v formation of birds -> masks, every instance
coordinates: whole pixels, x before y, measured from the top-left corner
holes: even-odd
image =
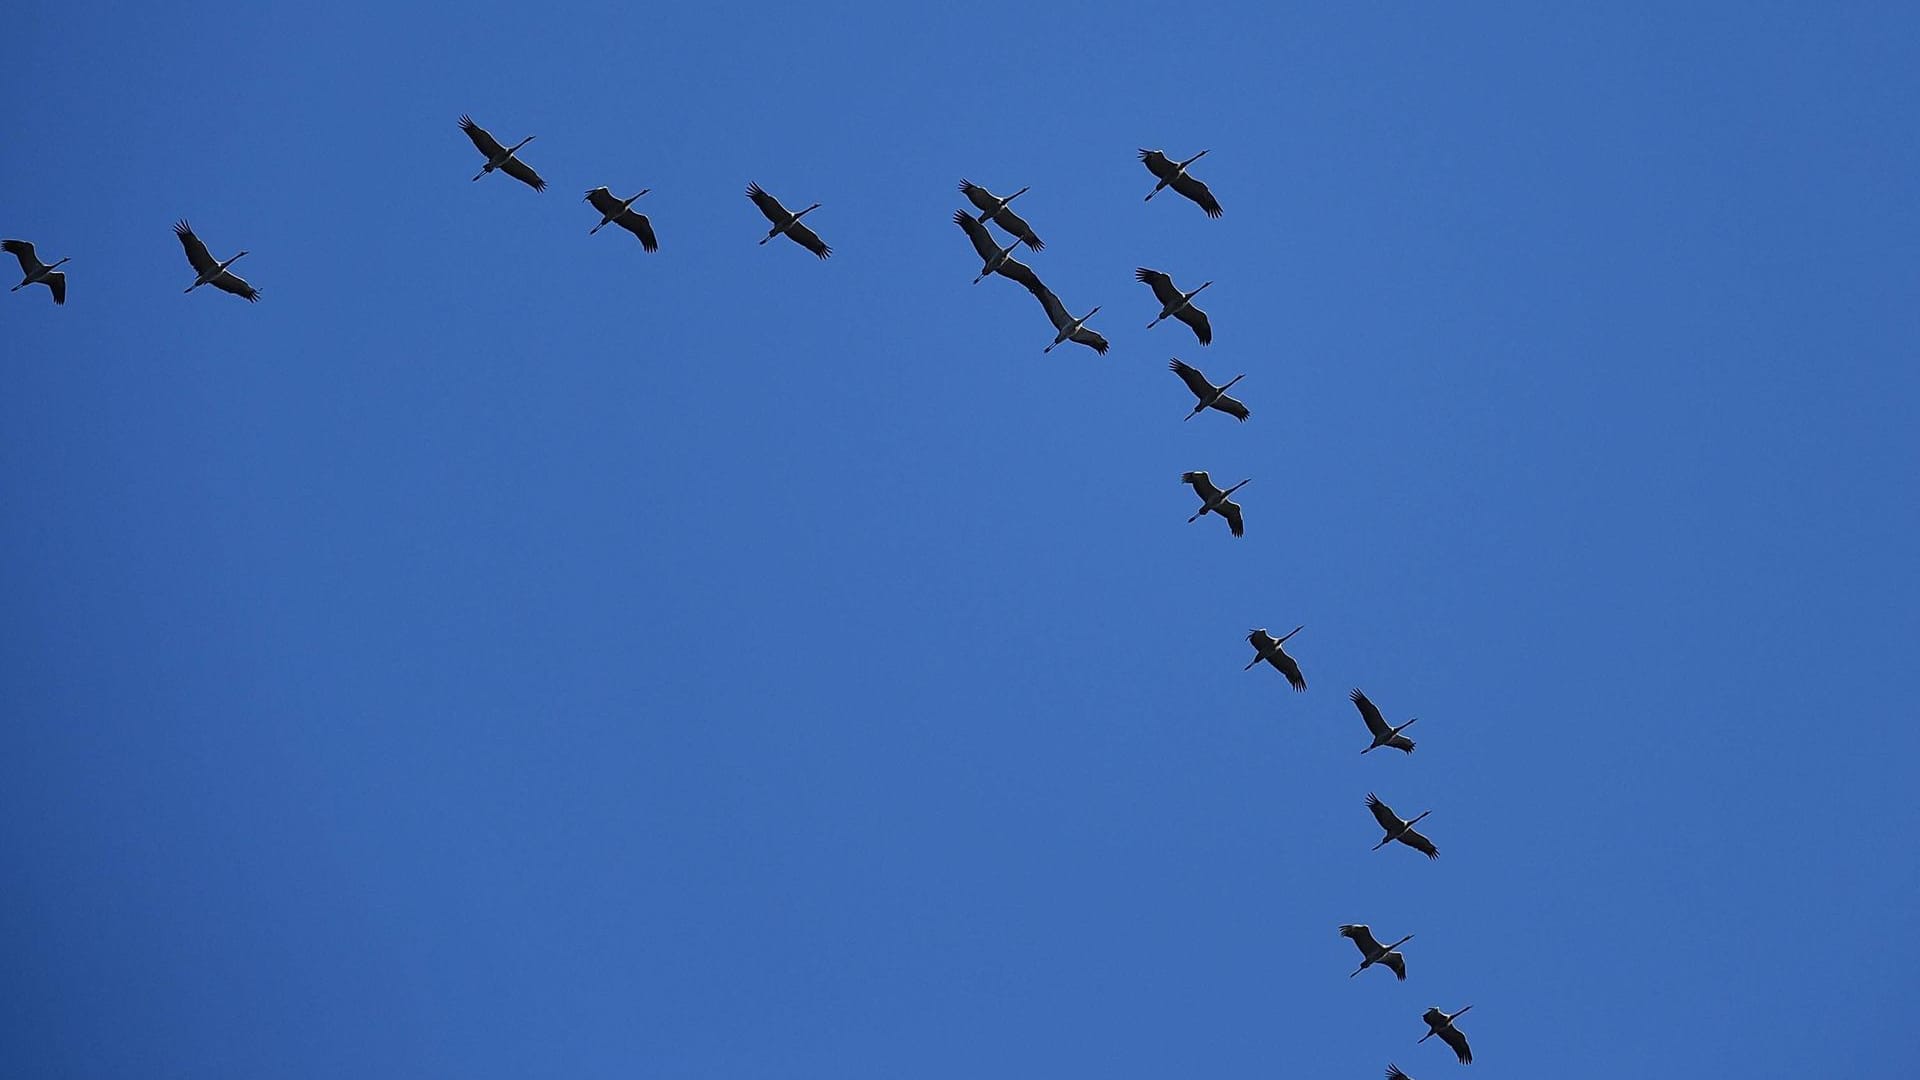
[[[1106,354],[1109,341],[1087,325],[1100,306],[1076,316],[1029,266],[1013,256],[1020,247],[1039,253],[1045,246],[1033,227],[1011,207],[1026,186],[1002,197],[963,178],[958,188],[974,210],[956,210],[953,216],[983,263],[974,283],[996,274],[1020,284],[1038,300],[1057,333],[1044,352],[1071,341]],[[219,260],[185,220],[173,227],[194,275],[186,293],[206,285],[255,303],[261,292],[230,269],[247,251]],[[1140,266],[1134,277],[1151,290],[1161,309],[1148,328],[1170,318],[1187,324],[1202,347],[1212,343],[1212,321],[1194,300],[1212,281],[1185,290],[1162,270]],[[818,201],[795,212],[755,183],[745,193],[771,226],[760,244],[783,236],[824,261],[833,251],[803,219],[822,205]],[[1208,150],[1177,162],[1158,150],[1140,150],[1140,160],[1157,181],[1146,201],[1168,188],[1196,204],[1212,219],[1224,214],[1210,189],[1189,170]],[[534,135],[507,147],[467,116],[458,124],[485,160],[475,182],[496,170],[540,192],[547,182],[518,155]],[[659,250],[651,219],[632,207],[650,188],[623,199],[602,185],[586,192],[585,200],[601,218],[589,235],[611,224],[632,234],[647,253]],[[1247,406],[1227,393],[1244,375],[1217,386],[1199,369],[1175,357],[1168,365],[1197,401],[1184,420],[1213,409],[1243,422],[1251,415]],[[1221,489],[1204,470],[1190,470],[1180,476],[1201,501],[1189,522],[1211,514],[1223,519],[1234,537],[1244,536],[1243,508],[1230,497],[1251,478]],[[37,284],[47,286],[56,305],[66,300],[65,256],[50,265],[41,260],[32,242],[5,238],[0,248],[18,259],[24,279],[11,292]],[[1364,801],[1383,833],[1374,850],[1397,842],[1435,859],[1439,849],[1414,827],[1430,810],[1405,820],[1371,792]],[[1362,960],[1352,977],[1377,964],[1405,981],[1407,963],[1399,948],[1412,934],[1383,946],[1366,924],[1347,924],[1337,929],[1359,949]],[[1393,725],[1362,690],[1349,693],[1371,738],[1362,755],[1385,747],[1411,755],[1416,744],[1402,732],[1416,721]],[[1308,689],[1300,665],[1283,647],[1303,626],[1277,638],[1261,627],[1246,637],[1255,651],[1249,670],[1263,661],[1282,674],[1296,692]],[[1438,1036],[1464,1065],[1473,1061],[1467,1041],[1454,1022],[1470,1005],[1451,1013],[1430,1007],[1421,1017],[1429,1029],[1418,1041]],[[1387,1066],[1387,1080],[1411,1080],[1395,1065]],[[986,226],[991,222],[1009,237],[1004,246]]]

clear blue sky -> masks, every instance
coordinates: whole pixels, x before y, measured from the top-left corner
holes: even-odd
[[[1912,655],[1916,640],[1918,18],[1901,5],[1614,4],[1589,15],[1538,5],[1211,6],[470,4],[432,14],[353,2],[143,9],[6,4],[0,231],[73,259],[64,309],[39,289],[0,297],[0,1075],[41,1078],[1376,1077],[1391,1058],[1423,1080],[1458,1069],[1418,1014],[1473,1002],[1474,1077],[1840,1076],[1902,1068],[1920,950]],[[1054,352],[1040,307],[1009,281],[968,284],[979,263],[950,219],[961,176],[1007,191],[1048,243],[1030,264],[1115,344]],[[1154,315],[1138,264],[1212,287],[1213,346]],[[183,216],[264,293],[260,304],[198,290],[169,227]],[[1138,147],[1197,152],[1226,217],[1149,190]],[[760,237],[749,180],[814,213],[830,262]],[[1249,477],[1244,540],[1190,514],[1187,468]],[[460,113],[527,147],[547,193],[477,170]],[[1253,420],[1194,419],[1170,355],[1239,384]],[[1247,628],[1294,626],[1309,693],[1243,666]],[[649,194],[661,252],[594,224],[583,190]],[[1415,936],[1406,984],[1354,966],[1344,921]],[[1369,790],[1425,822],[1443,857],[1374,851]],[[1350,686],[1417,724],[1418,753],[1367,755]]]

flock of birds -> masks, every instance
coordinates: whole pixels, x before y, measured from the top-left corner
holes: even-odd
[[[1086,325],[1100,306],[1077,318],[1031,268],[1013,256],[1020,245],[1037,252],[1045,246],[1031,225],[1010,207],[1027,187],[1002,197],[963,178],[959,188],[976,212],[956,209],[953,220],[964,231],[983,263],[974,284],[996,274],[1021,284],[1038,300],[1057,332],[1043,353],[1071,340],[1104,355],[1110,342]],[[1161,310],[1147,328],[1171,318],[1187,324],[1202,347],[1213,342],[1211,320],[1193,301],[1212,281],[1184,291],[1165,272],[1141,266],[1134,276],[1152,290]],[[247,251],[219,261],[184,220],[173,227],[195,276],[186,293],[206,284],[254,303],[261,293],[230,269]],[[1207,185],[1188,171],[1208,150],[1176,163],[1159,150],[1140,150],[1140,160],[1158,181],[1146,200],[1169,188],[1198,205],[1211,218],[1224,212]],[[759,244],[783,235],[822,260],[833,251],[802,219],[822,205],[816,202],[794,213],[757,184],[750,184],[745,193],[772,226]],[[475,182],[496,170],[540,192],[548,185],[518,154],[535,136],[507,147],[465,115],[458,125],[486,160]],[[603,185],[586,192],[585,200],[602,218],[589,231],[590,236],[611,223],[635,236],[645,251],[656,252],[659,244],[650,219],[632,207],[650,188],[622,200]],[[1185,420],[1211,409],[1244,421],[1251,415],[1247,406],[1227,393],[1244,375],[1216,387],[1199,369],[1176,358],[1168,364],[1197,400]],[[1211,513],[1224,519],[1234,537],[1244,536],[1243,508],[1230,497],[1251,479],[1220,489],[1205,471],[1187,471],[1180,477],[1202,501],[1189,523]],[[65,257],[49,265],[40,260],[31,242],[5,238],[0,249],[17,257],[24,279],[10,291],[45,284],[57,305],[66,301]],[[1407,979],[1405,957],[1399,950],[1413,934],[1383,946],[1366,924],[1347,924],[1337,931],[1357,946],[1362,960],[1350,977],[1378,964],[1401,980]],[[1365,803],[1384,833],[1372,850],[1397,842],[1436,859],[1438,847],[1414,827],[1430,810],[1405,821],[1371,793]],[[1355,688],[1350,696],[1372,738],[1362,754],[1385,747],[1411,754],[1416,744],[1403,733],[1416,719],[1392,726],[1365,693]],[[1246,637],[1256,652],[1245,671],[1264,661],[1281,673],[1296,692],[1308,689],[1299,664],[1283,647],[1303,626],[1277,638],[1261,627]],[[1468,1041],[1455,1022],[1471,1005],[1450,1013],[1432,1006],[1422,1016],[1429,1029],[1418,1041],[1437,1036],[1452,1048],[1461,1064],[1472,1063]],[[986,224],[999,226],[1012,239],[1000,245]],[[1411,1080],[1391,1063],[1385,1073],[1389,1080]]]

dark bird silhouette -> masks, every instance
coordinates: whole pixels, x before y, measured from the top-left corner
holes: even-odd
[[[1184,419],[1188,420],[1209,408],[1215,409],[1244,422],[1250,415],[1248,408],[1240,401],[1226,394],[1227,389],[1245,377],[1242,373],[1222,386],[1216,387],[1197,369],[1174,357],[1168,366],[1186,385],[1199,401]]]
[[[1366,805],[1385,832],[1384,838],[1373,846],[1372,850],[1378,850],[1389,842],[1398,841],[1421,852],[1431,859],[1438,857],[1437,849],[1429,839],[1411,827],[1431,812],[1425,811],[1409,821],[1402,821],[1388,806],[1371,793],[1367,796]]]
[[[183,292],[190,292],[201,286],[210,284],[218,289],[241,297],[250,302],[257,302],[259,291],[227,268],[250,252],[243,250],[224,262],[216,261],[206,246],[194,233],[184,219],[174,227],[190,264],[197,274],[195,281]]]
[[[1373,738],[1372,743],[1360,752],[1364,754],[1383,746],[1399,749],[1411,755],[1415,747],[1414,741],[1399,733],[1416,721],[1414,717],[1398,727],[1390,726],[1379,710],[1362,691],[1356,688],[1350,692],[1350,698],[1358,709]]]
[[[1036,276],[1029,282],[1025,282],[1030,292],[1038,299],[1057,332],[1055,339],[1043,349],[1043,354],[1069,340],[1088,346],[1100,354],[1106,354],[1110,344],[1101,334],[1086,327],[1086,323],[1101,307],[1096,306],[1077,319],[1070,315],[1061,300]]]
[[[1307,690],[1307,682],[1296,660],[1283,649],[1284,642],[1302,630],[1304,626],[1297,626],[1291,631],[1276,640],[1264,627],[1249,631],[1247,639],[1256,650],[1256,655],[1242,670],[1250,670],[1263,660],[1282,673],[1295,691]]]
[[[1139,158],[1158,179],[1156,186],[1145,199],[1149,201],[1162,189],[1170,186],[1178,193],[1199,205],[1210,217],[1217,218],[1222,215],[1222,209],[1205,184],[1187,173],[1188,167],[1210,151],[1204,150],[1177,164],[1169,159],[1162,151],[1141,149]]]
[[[1350,974],[1350,978],[1356,976],[1368,967],[1378,963],[1392,970],[1400,982],[1406,979],[1405,960],[1403,954],[1395,950],[1414,936],[1410,934],[1389,945],[1381,945],[1365,924],[1350,924],[1339,927],[1339,933],[1355,943],[1364,958],[1360,967]]]
[[[1233,537],[1244,536],[1244,531],[1241,507],[1229,498],[1232,493],[1250,482],[1250,477],[1223,491],[1215,486],[1206,471],[1189,471],[1182,474],[1181,481],[1190,485],[1203,500],[1203,507],[1187,520],[1190,524],[1208,513],[1215,513],[1226,519]]]
[[[790,212],[774,197],[767,193],[755,183],[750,183],[746,194],[761,212],[774,226],[760,242],[763,246],[768,240],[783,233],[802,247],[824,260],[830,256],[832,250],[800,219],[822,205],[817,202],[796,213]]]
[[[65,274],[55,268],[71,260],[65,256],[53,264],[42,263],[38,258],[32,242],[14,239],[0,240],[0,249],[15,256],[20,264],[24,279],[9,291],[17,291],[35,283],[47,285],[57,306],[63,305],[66,293]]]
[[[651,252],[658,251],[657,239],[648,217],[630,209],[636,200],[651,190],[643,189],[631,198],[620,200],[606,186],[600,186],[585,193],[585,200],[602,215],[601,221],[588,232],[591,236],[609,223],[615,224],[636,236],[642,245],[644,251]]]
[[[1449,1015],[1436,1007],[1430,1007],[1422,1016],[1430,1030],[1418,1042],[1437,1035],[1452,1048],[1461,1064],[1472,1064],[1472,1055],[1467,1039],[1454,1024],[1455,1020],[1473,1007],[1469,1005]]]
[[[470,117],[463,115],[459,122],[461,128],[486,159],[485,167],[472,179],[476,181],[497,169],[539,191],[543,191],[547,184],[531,167],[515,156],[517,151],[535,138],[531,134],[512,147],[505,147],[483,128],[474,123]]]
[[[956,210],[953,219],[964,231],[983,260],[983,268],[972,283],[977,284],[987,276],[996,272],[1021,283],[1030,290],[1044,287],[1031,269],[1012,257],[1012,252],[1021,244],[1017,238],[1003,248],[998,246],[985,226],[964,211]]]
[[[1398,1068],[1397,1065],[1390,1063],[1385,1074],[1387,1080],[1412,1080],[1412,1078]]]
[[[1010,210],[1008,203],[1030,189],[1025,187],[1003,198],[996,196],[989,190],[964,179],[960,182],[960,189],[980,212],[977,219],[981,223],[991,220],[1034,251],[1042,250],[1044,245],[1026,221]]]
[[[1193,305],[1193,298],[1214,282],[1208,281],[1190,292],[1183,292],[1177,288],[1169,275],[1159,271],[1143,267],[1136,270],[1136,279],[1148,285],[1162,305],[1161,313],[1146,327],[1150,329],[1168,317],[1177,318],[1191,327],[1201,345],[1209,345],[1212,340],[1210,321],[1204,311]]]

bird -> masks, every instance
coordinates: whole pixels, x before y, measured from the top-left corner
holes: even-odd
[[[1349,924],[1339,927],[1339,934],[1354,942],[1362,954],[1363,962],[1349,977],[1354,977],[1371,965],[1378,963],[1390,968],[1401,982],[1406,979],[1405,957],[1396,949],[1414,936],[1409,934],[1390,945],[1382,946],[1373,936],[1368,925],[1362,924]]]
[[[183,292],[190,292],[203,285],[210,284],[219,289],[244,298],[251,303],[258,301],[259,291],[228,269],[236,261],[250,252],[243,250],[224,262],[216,261],[205,245],[194,233],[187,222],[183,220],[175,224],[175,231],[185,251],[186,256],[197,274],[196,280]]]
[[[823,260],[829,257],[831,249],[809,228],[798,220],[822,205],[817,202],[796,213],[791,213],[774,197],[764,191],[755,183],[749,183],[747,195],[774,226],[759,243],[764,244],[775,236],[785,233],[794,241]]]
[[[1302,630],[1304,626],[1297,626],[1283,637],[1276,639],[1264,628],[1252,629],[1246,638],[1256,650],[1256,656],[1242,670],[1250,670],[1263,659],[1285,676],[1295,691],[1307,690],[1307,683],[1296,660],[1284,651],[1283,643]]]
[[[531,134],[510,148],[502,145],[488,132],[473,122],[469,116],[463,115],[459,122],[460,127],[487,160],[482,170],[472,179],[476,181],[497,169],[539,191],[543,191],[547,184],[531,167],[515,156],[517,151],[535,138]]]
[[[603,215],[601,221],[589,231],[589,235],[596,233],[607,224],[613,223],[635,235],[641,243],[644,251],[653,252],[658,250],[657,239],[647,215],[630,210],[631,205],[651,189],[643,189],[630,199],[622,200],[613,195],[607,187],[601,186],[586,192],[584,199]]]
[[[1240,506],[1228,497],[1251,481],[1249,477],[1223,492],[1214,485],[1205,471],[1189,471],[1182,474],[1181,481],[1190,485],[1203,500],[1203,507],[1187,520],[1190,524],[1209,512],[1218,514],[1226,519],[1233,537],[1244,536],[1243,520]]]
[[[1043,353],[1051,352],[1054,347],[1070,340],[1091,347],[1096,353],[1105,354],[1110,346],[1104,336],[1086,327],[1085,323],[1101,309],[1097,305],[1085,315],[1077,319],[1071,316],[1059,298],[1036,276],[1026,283],[1028,289],[1039,300],[1057,331],[1055,339],[1043,349]]]
[[[1031,268],[1011,257],[1020,242],[1017,238],[1004,248],[998,246],[985,226],[964,211],[956,210],[953,217],[954,222],[961,226],[984,261],[983,268],[972,283],[977,284],[990,274],[997,272],[1021,283],[1031,290],[1042,286]]]
[[[1360,689],[1355,688],[1350,693],[1350,698],[1360,712],[1366,725],[1373,737],[1372,743],[1360,752],[1364,754],[1383,746],[1390,747],[1411,754],[1415,748],[1415,742],[1399,734],[1418,719],[1413,718],[1398,727],[1393,727],[1388,724],[1379,710]]]
[[[1033,251],[1041,251],[1045,246],[1026,221],[1010,210],[1008,203],[1030,189],[1025,187],[1003,198],[995,196],[987,189],[962,178],[960,189],[981,212],[977,219],[981,224],[991,219],[1003,229],[1023,242]]]
[[[65,298],[65,274],[55,268],[71,260],[66,256],[52,264],[41,263],[31,242],[14,239],[0,240],[0,249],[12,254],[17,258],[24,276],[22,281],[9,291],[17,291],[35,283],[44,284],[50,289],[55,305],[63,305]]]
[[[1413,1079],[1397,1067],[1397,1065],[1390,1063],[1385,1074],[1387,1080],[1411,1080]]]
[[[1149,201],[1162,189],[1170,186],[1177,192],[1199,205],[1209,217],[1217,218],[1222,215],[1222,209],[1205,184],[1187,173],[1188,167],[1210,151],[1204,150],[1177,164],[1172,161],[1160,150],[1140,149],[1140,159],[1158,179],[1156,186],[1145,198]]]
[[[1177,318],[1191,327],[1201,345],[1209,345],[1212,340],[1210,321],[1204,311],[1193,305],[1193,298],[1214,282],[1208,281],[1190,292],[1183,292],[1176,287],[1170,276],[1160,271],[1142,267],[1136,269],[1136,280],[1148,285],[1162,305],[1161,313],[1147,325],[1148,330],[1168,317]]]
[[[1454,1025],[1454,1021],[1473,1007],[1469,1005],[1449,1015],[1436,1007],[1430,1007],[1422,1016],[1430,1030],[1417,1041],[1423,1042],[1436,1034],[1452,1048],[1461,1064],[1472,1064],[1472,1054],[1466,1037]]]
[[[1398,841],[1425,854],[1431,859],[1437,858],[1437,849],[1427,837],[1412,828],[1415,823],[1427,816],[1432,811],[1424,811],[1413,819],[1403,822],[1389,807],[1370,792],[1365,803],[1385,832],[1384,838],[1373,846],[1372,850],[1378,850],[1389,842]]]
[[[1174,357],[1168,367],[1183,381],[1199,401],[1184,419],[1189,420],[1209,408],[1218,410],[1244,422],[1250,415],[1248,408],[1240,401],[1226,394],[1226,390],[1245,377],[1244,373],[1235,377],[1224,385],[1216,387],[1197,369]]]

